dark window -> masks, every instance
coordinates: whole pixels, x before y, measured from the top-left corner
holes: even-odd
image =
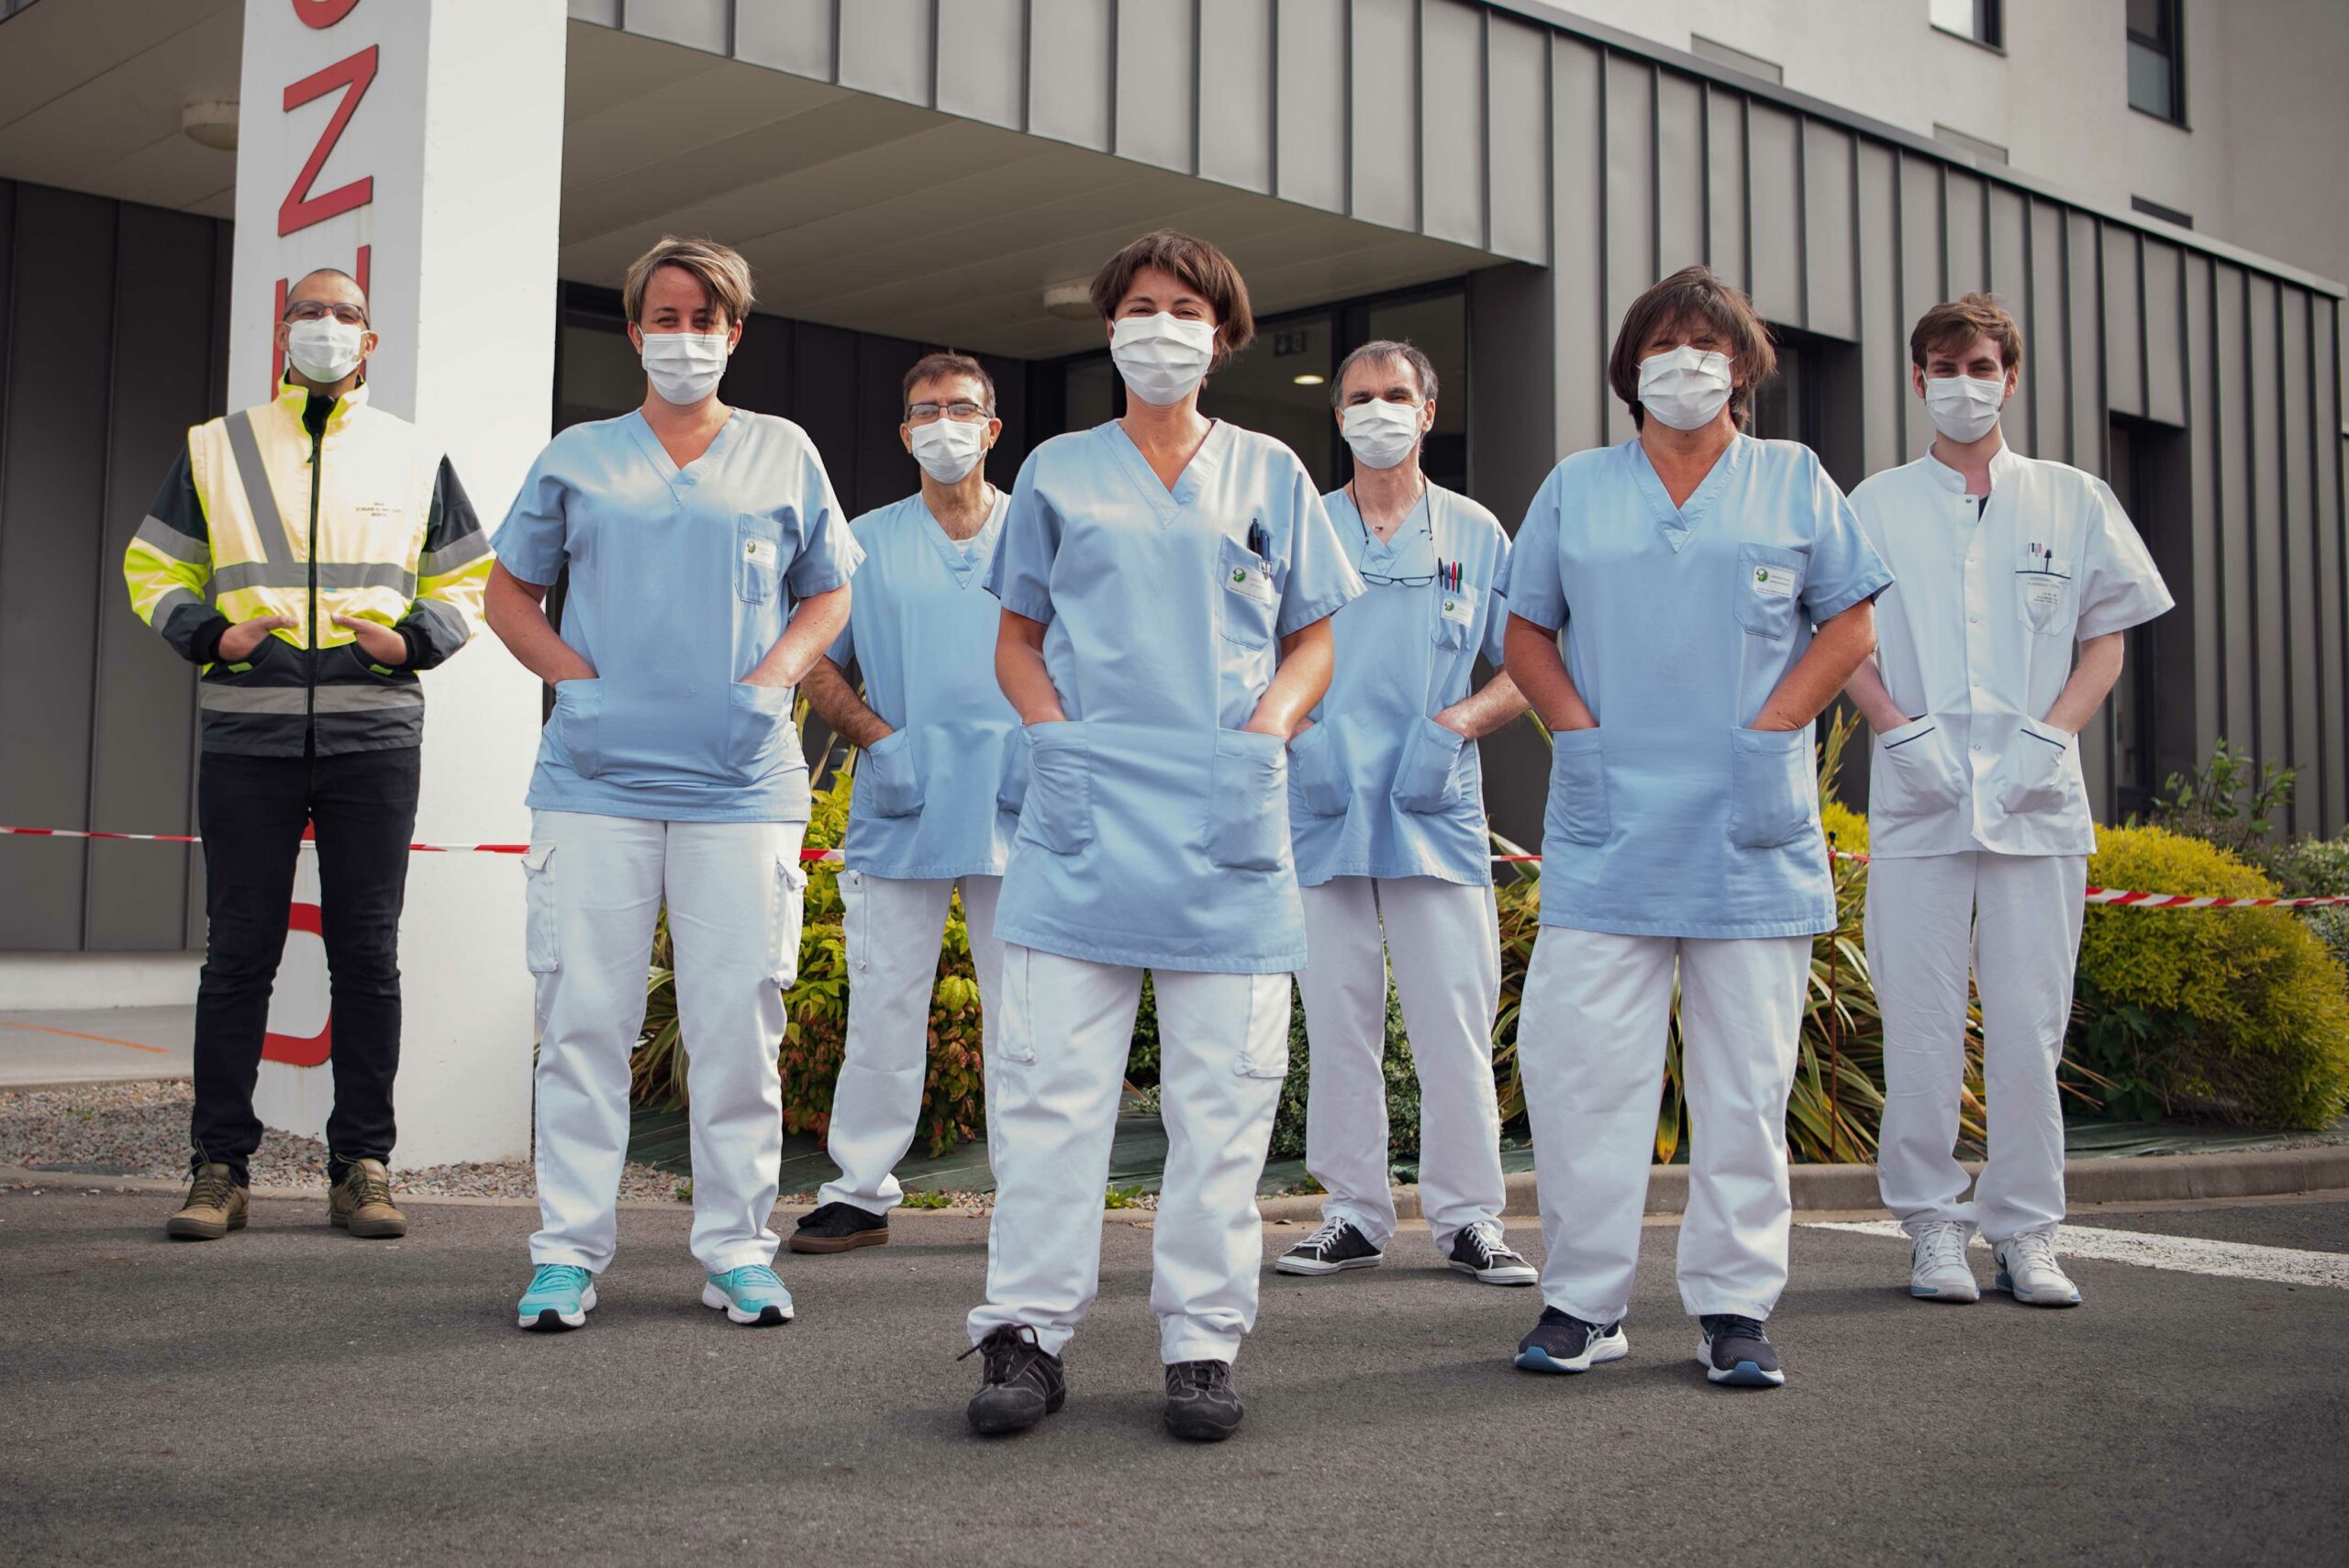
[[[2129,102],[2133,108],[2182,125],[2185,119],[2182,0],[2128,0],[2126,39]]]
[[[2110,426],[2110,484],[2177,601],[2175,610],[2128,631],[2122,673],[2108,701],[2110,795],[2091,804],[2118,817],[2146,812],[2169,774],[2191,771],[2197,763],[2198,727],[2194,630],[2199,584],[2192,579],[2189,447],[2183,429],[2116,415]]]
[[[1933,27],[1993,49],[2003,49],[2002,0],[1931,0],[1929,18]]]
[[[2134,211],[2188,228],[2194,227],[2191,215],[2141,196],[2132,196],[2132,206]]]

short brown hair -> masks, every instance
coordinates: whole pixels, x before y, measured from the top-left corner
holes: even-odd
[[[1933,306],[1919,319],[1910,336],[1911,364],[1921,370],[1936,350],[1955,354],[1971,345],[1976,338],[1987,336],[1999,348],[2003,370],[2013,371],[2022,363],[2024,350],[2023,335],[2014,317],[1996,295],[1977,291]]]
[[[1703,265],[1692,265],[1669,275],[1640,295],[1627,309],[1609,359],[1609,376],[1611,389],[1628,406],[1636,427],[1644,427],[1644,410],[1638,397],[1641,359],[1645,345],[1658,329],[1675,327],[1685,321],[1701,321],[1731,346],[1732,389],[1728,405],[1733,420],[1741,429],[1748,423],[1754,392],[1776,374],[1776,363],[1768,328],[1745,294],[1731,286]]]
[[[1390,361],[1401,362],[1412,371],[1423,403],[1436,401],[1439,384],[1437,371],[1429,356],[1408,339],[1376,339],[1362,344],[1343,357],[1331,379],[1331,404],[1341,407],[1347,373],[1358,363],[1384,363]]]
[[[748,262],[736,250],[713,240],[665,235],[628,267],[622,287],[625,318],[633,325],[640,321],[646,287],[652,273],[663,267],[677,267],[698,281],[708,300],[722,311],[729,326],[745,321],[755,300],[751,269]]]
[[[996,392],[991,378],[978,361],[967,355],[951,350],[926,353],[909,368],[904,376],[901,390],[901,405],[909,406],[913,389],[923,382],[955,377],[975,380],[984,389],[985,406],[992,414],[996,409]]]
[[[1098,316],[1112,322],[1138,272],[1153,267],[1170,273],[1204,299],[1217,314],[1217,365],[1220,366],[1245,348],[1255,333],[1248,290],[1235,264],[1213,244],[1172,229],[1159,229],[1141,237],[1112,256],[1097,273],[1090,285],[1090,300]]]

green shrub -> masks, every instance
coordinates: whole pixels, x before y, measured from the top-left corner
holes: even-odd
[[[2349,985],[2341,965],[2305,922],[2285,910],[2140,911],[2092,906],[2087,913],[2080,958],[2081,1025],[2075,1032],[2076,1050],[2110,1083],[2105,1103],[2118,1114],[2186,1113],[2251,1124],[2314,1128],[2328,1126],[2349,1106]],[[2276,888],[2266,876],[2214,844],[2153,826],[2103,829],[2088,876],[2094,885],[2241,897],[2272,895]]]

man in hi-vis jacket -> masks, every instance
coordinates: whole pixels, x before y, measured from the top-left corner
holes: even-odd
[[[332,979],[334,1107],[328,1124],[331,1222],[362,1238],[404,1235],[386,1166],[395,1139],[393,1092],[401,1031],[397,933],[417,807],[424,698],[417,673],[453,656],[476,628],[492,555],[448,460],[410,424],[369,405],[362,366],[377,344],[363,292],[346,273],[321,269],[293,285],[275,335],[288,366],[275,401],[195,427],[125,555],[132,608],[183,655],[202,667],[198,816],[206,857],[208,938],[196,1008],[190,1193],[166,1229],[179,1239],[214,1240],[245,1225],[247,1163],[262,1130],[250,1104],[304,833],[314,825],[320,874],[322,934]]]

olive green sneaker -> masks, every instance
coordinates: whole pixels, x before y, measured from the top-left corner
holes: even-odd
[[[393,1204],[390,1174],[382,1161],[362,1158],[349,1164],[341,1180],[330,1188],[330,1224],[347,1229],[355,1239],[388,1239],[405,1236],[406,1226],[404,1215]]]
[[[195,1169],[184,1206],[167,1220],[167,1235],[177,1240],[214,1240],[247,1226],[249,1195],[246,1188],[236,1182],[229,1165],[210,1162]]]

